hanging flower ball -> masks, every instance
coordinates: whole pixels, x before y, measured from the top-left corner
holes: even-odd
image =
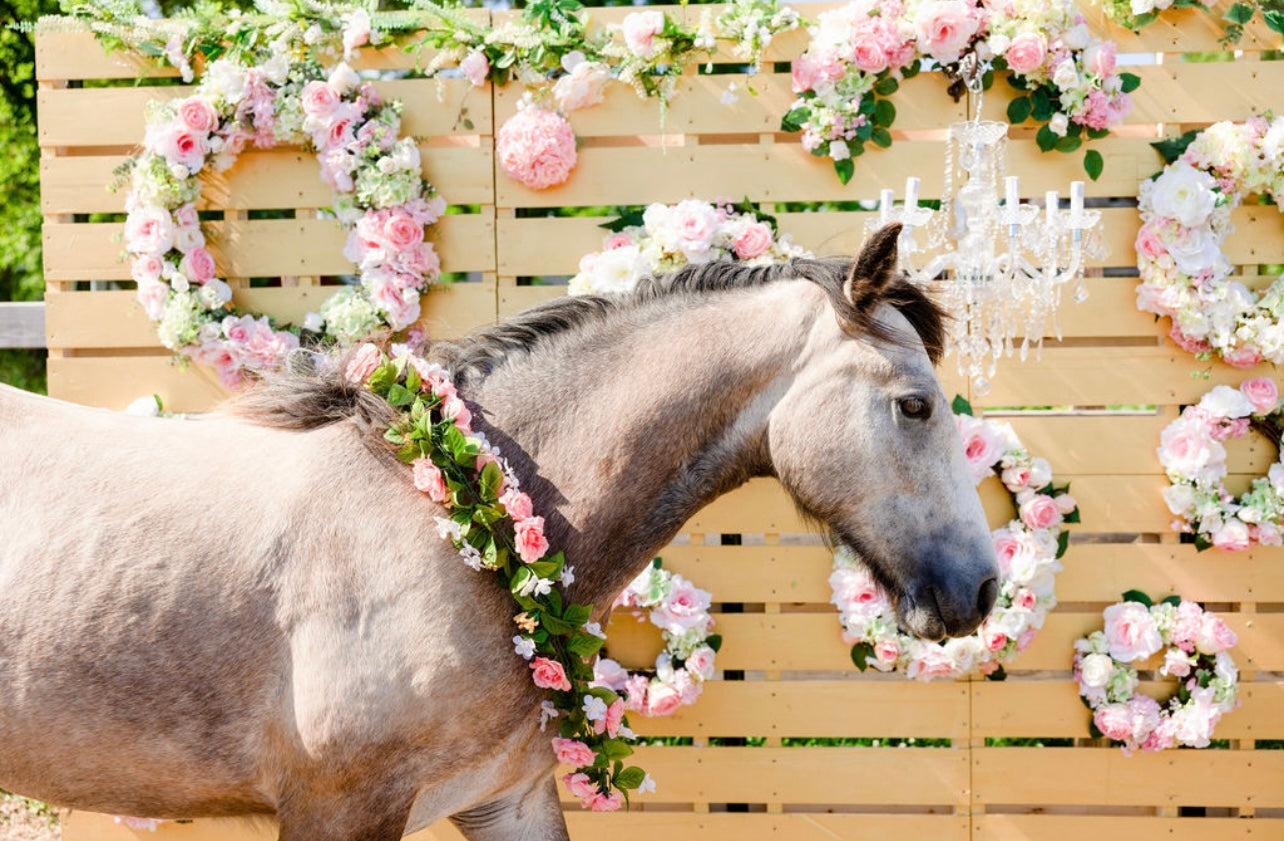
[[[600,657],[594,665],[594,685],[610,689],[624,698],[624,710],[636,711],[648,716],[670,715],[682,706],[693,704],[701,694],[704,682],[714,676],[716,653],[721,647],[721,636],[712,633],[714,621],[709,613],[711,594],[695,586],[681,575],[663,569],[659,558],[632,582],[614,602],[615,609],[627,609],[641,621],[648,620],[662,631],[666,649],[657,657],[652,672],[630,672],[613,659]]]
[[[1171,483],[1163,492],[1166,504],[1178,518],[1173,524],[1174,530],[1195,534],[1197,547],[1201,550],[1211,547],[1233,551],[1245,550],[1254,544],[1277,546],[1284,542],[1284,456],[1278,457],[1266,476],[1253,479],[1249,492],[1239,497],[1232,496],[1223,484],[1228,471],[1224,441],[1244,436],[1252,425],[1268,433],[1278,445],[1284,426],[1284,406],[1274,379],[1258,378],[1242,382],[1238,390],[1224,385],[1215,387],[1164,429],[1157,453]]]
[[[496,137],[497,153],[500,164],[508,175],[532,190],[542,190],[564,183],[577,161],[576,140],[571,124],[559,114],[528,103],[500,127]]]
[[[1135,750],[1156,751],[1180,746],[1207,747],[1220,717],[1237,707],[1238,670],[1228,652],[1237,642],[1236,635],[1220,618],[1195,603],[1172,596],[1155,605],[1144,593],[1134,590],[1123,594],[1124,601],[1106,608],[1103,614],[1104,627],[1075,642],[1074,673],[1081,697],[1093,713],[1092,732],[1122,744],[1125,754]],[[1177,691],[1162,703],[1139,693],[1138,663],[1162,652],[1164,658],[1158,674],[1177,679]]]
[[[1078,505],[1065,486],[1055,486],[1048,461],[1030,455],[1008,423],[972,417],[968,402],[957,397],[953,408],[974,483],[996,474],[1012,497],[1018,516],[992,534],[999,566],[999,594],[992,612],[974,634],[937,643],[916,638],[899,628],[894,607],[872,573],[848,546],[838,547],[831,576],[832,602],[839,610],[845,643],[852,646],[851,659],[861,671],[871,666],[880,671],[903,670],[908,678],[923,681],[952,678],[978,673],[994,679],[1003,678],[1003,666],[1028,646],[1057,602],[1054,591],[1055,575],[1063,568],[1059,560],[1067,549],[1069,535],[1063,524],[1079,522]]]

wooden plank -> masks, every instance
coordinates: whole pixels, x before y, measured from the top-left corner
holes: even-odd
[[[974,737],[1039,738],[1090,738],[1089,727],[1092,713],[1083,706],[1074,681],[1014,680],[1001,682],[977,681],[969,684],[973,692],[972,723]],[[1240,706],[1223,717],[1216,727],[1215,737],[1219,739],[1278,739],[1284,737],[1284,723],[1278,713],[1284,701],[1284,681],[1240,684]],[[1174,693],[1176,682],[1143,683],[1141,691],[1163,701]]]
[[[136,302],[136,295],[131,289],[60,294],[49,298],[49,345],[62,348],[161,348],[154,325]],[[494,321],[494,285],[485,283],[436,284],[420,299],[424,313],[419,322],[433,339],[457,338],[476,328]],[[237,288],[233,290],[233,302],[248,311],[269,314],[281,321],[298,324],[308,312],[317,312],[323,302],[340,287],[331,286],[269,288]]]
[[[86,405],[117,410],[122,410],[137,398],[151,394],[160,396],[167,410],[178,412],[205,412],[231,394],[219,384],[216,374],[212,370],[193,365],[181,366],[169,355],[154,356],[106,357],[51,357],[48,362],[48,394],[52,397]]]
[[[902,141],[885,150],[872,150],[857,159],[853,181],[842,186],[826,161],[811,156],[793,139],[765,146],[757,144],[703,144],[693,147],[662,148],[658,147],[581,148],[577,166],[564,186],[533,192],[507,176],[497,178],[497,204],[508,207],[588,206],[674,202],[687,198],[745,195],[747,187],[752,201],[826,201],[877,200],[880,189],[891,188],[901,194],[907,172],[922,176],[921,198],[939,197],[942,188],[944,143],[937,141]],[[1159,170],[1161,162],[1145,138],[1111,137],[1095,142],[1105,161],[1104,175],[1085,186],[1089,197],[1134,195],[1138,182]],[[1066,192],[1071,181],[1082,179],[1081,156],[1040,152],[1032,140],[1013,140],[1008,148],[1009,174],[1019,175],[1033,195],[1054,189]]]
[[[1284,804],[1284,751],[1171,750],[1127,757],[1117,748],[1087,749],[1062,748],[980,748],[973,751],[973,802],[1046,805],[1228,806],[1247,805],[1266,807]]]
[[[202,225],[221,277],[273,277],[287,275],[351,275],[356,269],[342,254],[347,237],[342,225],[335,219],[271,219],[209,222]],[[123,259],[123,223],[78,224],[45,223],[43,230],[45,277],[52,280],[129,280],[130,266]],[[428,240],[435,245],[444,272],[483,272],[494,266],[494,217],[489,207],[479,214],[446,215],[428,231]]]
[[[46,347],[45,330],[45,302],[28,302],[0,301],[0,349],[19,348],[42,348]]]
[[[314,156],[302,150],[245,151],[231,170],[219,175],[209,174],[203,181],[201,209],[230,209],[251,210],[289,208],[330,208],[333,192],[320,180],[320,171]],[[107,188],[113,183],[113,170],[125,161],[124,155],[48,157],[41,159],[41,201],[43,213],[124,213],[127,185],[113,192]],[[493,204],[493,151],[489,143],[478,147],[459,146],[439,147],[419,145],[424,175],[451,204]]]
[[[1222,841],[1259,841],[1284,837],[1284,826],[1275,827],[1275,822],[1235,818],[1134,816],[1130,815],[1088,815],[998,814],[988,813],[973,818],[973,838],[977,841],[1081,841],[1087,837],[1097,841],[1204,841],[1212,837]]]
[[[136,146],[143,139],[145,106],[151,100],[169,101],[191,95],[193,89],[188,86],[167,86],[158,88],[138,87],[77,89],[40,89],[37,94],[39,144],[44,147],[109,146]],[[376,88],[386,100],[402,100],[404,106],[401,129],[403,136],[418,137],[488,135],[493,129],[489,89],[476,89],[465,79],[403,79],[373,82]],[[459,115],[466,108],[472,127],[466,127]],[[97,115],[91,127],[86,124],[84,115],[91,112]]]
[[[908,682],[847,681],[708,681],[698,702],[669,716],[653,718],[631,713],[630,726],[641,735],[709,737],[759,736],[791,738],[841,738],[898,737],[966,739],[968,731],[968,691],[966,683],[939,683],[919,686]]]

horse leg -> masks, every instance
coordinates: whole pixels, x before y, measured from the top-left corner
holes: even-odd
[[[280,825],[278,841],[398,841],[404,834],[416,792],[393,785],[380,788],[363,787],[320,793],[306,791],[294,793],[277,808]]]
[[[546,774],[538,777],[526,788],[517,788],[494,800],[469,810],[450,816],[450,820],[469,841],[570,841],[558,798],[558,791],[552,775]]]

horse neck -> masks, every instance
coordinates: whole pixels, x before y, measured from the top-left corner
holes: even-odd
[[[664,300],[581,327],[525,357],[510,361],[469,392],[486,431],[515,469],[538,514],[546,518],[545,532],[553,549],[563,550],[575,573],[574,600],[604,608],[699,508],[754,476],[772,473],[766,438],[766,420],[805,354],[810,326],[821,313],[832,314],[819,289],[806,282],[784,282],[748,290],[685,301]]]

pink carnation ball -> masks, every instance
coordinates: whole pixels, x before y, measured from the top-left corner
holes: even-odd
[[[534,106],[522,109],[500,127],[496,140],[500,164],[508,175],[532,190],[542,190],[565,182],[577,160],[575,136],[571,125],[559,114]]]

